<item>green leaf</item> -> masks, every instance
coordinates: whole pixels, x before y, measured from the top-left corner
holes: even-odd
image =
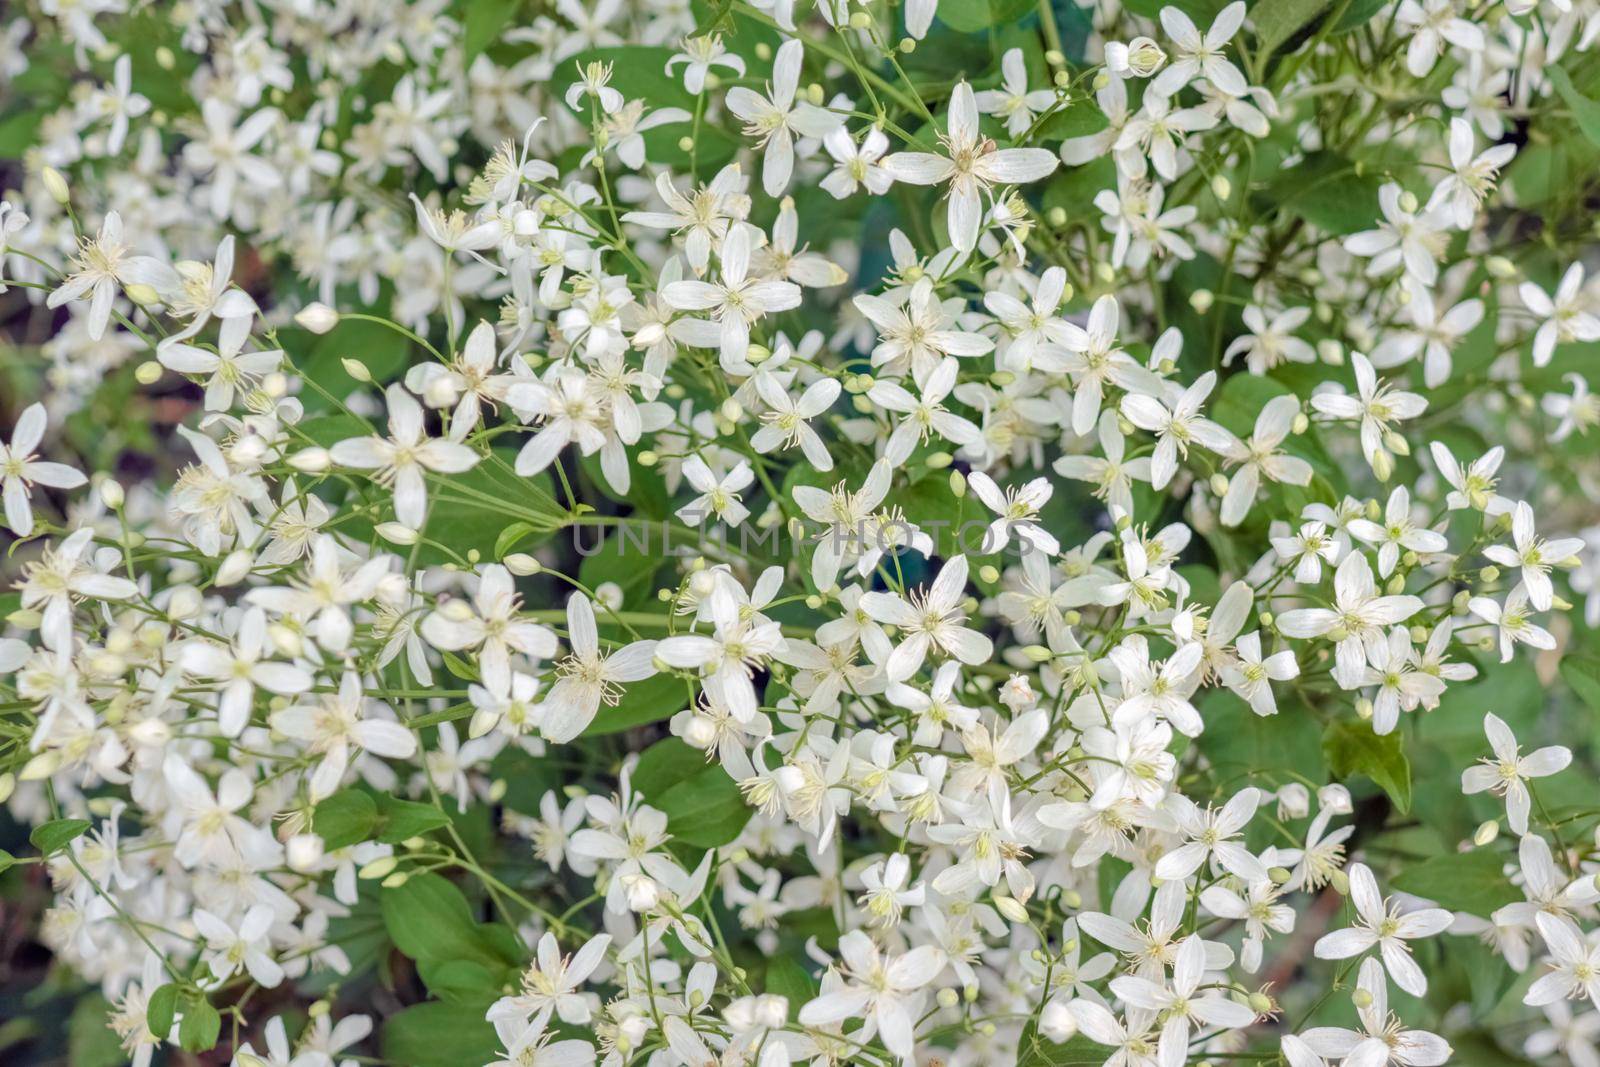
[[[379,793],[376,803],[382,817],[382,822],[377,839],[380,843],[397,844],[407,840],[447,826],[450,822],[448,815],[432,805],[409,801]]]
[[[1258,64],[1263,64],[1270,55],[1332,5],[1332,0],[1261,0],[1251,9],[1250,16],[1256,31]]]
[[[478,923],[466,898],[456,886],[438,874],[425,872],[413,875],[400,885],[383,889],[380,895],[380,905],[385,927],[401,953],[419,962],[469,961],[478,964],[497,976],[516,961],[513,955],[503,952],[503,944],[492,932],[492,925]]]
[[[1505,877],[1503,871],[1504,857],[1490,851],[1476,850],[1471,852],[1442,855],[1408,867],[1392,879],[1393,887],[1434,901],[1440,906],[1452,911],[1463,911],[1486,919],[1498,908],[1524,898]]]
[[[91,825],[88,821],[79,819],[57,819],[40,825],[31,832],[29,838],[31,844],[44,856],[50,856],[64,848],[74,840],[89,830]]]
[[[26,151],[36,143],[38,129],[47,114],[46,109],[33,109],[14,112],[0,121],[0,159],[20,159]]]
[[[412,358],[413,342],[402,334],[380,323],[361,319],[345,318],[329,332],[308,342],[310,351],[299,362],[300,373],[338,399],[368,385],[351,377],[345,369],[343,360],[350,359],[365,366],[376,388],[381,388],[386,383],[399,380]],[[309,410],[324,410],[330,405],[317,391],[308,389],[302,399]],[[293,352],[296,333],[286,329],[280,339]]]
[[[1600,145],[1600,103],[1590,99],[1577,90],[1567,72],[1559,67],[1551,66],[1546,69],[1546,75],[1567,105],[1580,130],[1591,143]]]
[[[766,992],[788,998],[791,1019],[803,1004],[817,997],[818,984],[806,967],[792,955],[780,953],[770,958],[766,971]]]
[[[418,972],[431,992],[442,999],[453,1001],[477,998],[487,995],[497,995],[500,991],[499,975],[503,969],[492,969],[475,960],[428,960],[419,961]]]
[[[1052,114],[1039,125],[1035,136],[1042,141],[1061,140],[1091,135],[1107,128],[1108,120],[1094,99],[1086,97],[1075,100]]]
[[[0,873],[4,872],[16,863],[16,858],[10,853],[4,849],[0,849]]]
[[[1328,234],[1347,235],[1373,228],[1379,211],[1378,191],[1382,183],[1376,175],[1357,172],[1357,167],[1349,160],[1330,152],[1317,152],[1309,155],[1297,166],[1282,171],[1271,186],[1271,195],[1284,211],[1301,218]]]
[[[123,1052],[117,1035],[106,1023],[113,1009],[103,996],[95,992],[77,1001],[67,1022],[68,1044],[67,1062],[73,1067],[121,1067],[128,1063],[128,1058]]]
[[[937,11],[940,20],[953,29],[968,33],[978,32],[1015,22],[1036,7],[1030,0],[939,0]]]
[[[484,1017],[494,997],[481,996],[453,1001],[431,1001],[409,1007],[389,1018],[383,1025],[381,1037],[382,1057],[388,1062],[413,1067],[479,1067],[499,1059],[500,1044],[494,1028]]]
[[[196,993],[185,998],[182,1016],[179,1026],[179,1044],[185,1050],[191,1052],[208,1051],[216,1046],[220,1032],[221,1020],[218,1012],[203,995]]]
[[[151,1033],[163,1038],[170,1034],[178,1009],[181,992],[179,985],[167,983],[156,989],[147,1002],[147,1025]]]
[[[1195,743],[1222,779],[1245,775],[1279,785],[1301,777],[1320,782],[1326,773],[1313,715],[1306,707],[1284,699],[1276,716],[1258,716],[1246,702],[1228,690],[1215,689],[1204,695],[1198,708],[1206,727]]]
[[[667,815],[669,832],[679,841],[700,848],[719,847],[735,839],[753,813],[732,778],[719,766],[707,762],[705,754],[677,738],[667,738],[651,747],[642,755],[631,779],[633,785],[651,805]]]
[[[1078,1034],[1059,1045],[1037,1035],[1035,1024],[1031,1020],[1025,1029],[1018,1047],[1018,1067],[1102,1067],[1113,1050]]]
[[[1330,724],[1324,734],[1322,745],[1329,766],[1335,777],[1344,778],[1356,774],[1365,775],[1384,790],[1401,813],[1409,812],[1412,796],[1412,787],[1409,763],[1402,749],[1400,734],[1396,732],[1377,736],[1369,723],[1340,720]]]
[[[367,840],[378,821],[378,806],[370,795],[358,789],[347,789],[330,796],[317,804],[313,816],[313,829],[323,840],[327,850],[341,849]]]
[[[479,53],[497,41],[514,16],[519,5],[518,0],[472,0],[466,11],[463,38],[463,67],[469,66]]]
[[[584,736],[600,736],[619,732],[646,723],[664,721],[683,709],[689,703],[689,691],[682,680],[670,674],[661,674],[628,685],[616,707],[602,707],[594,720],[584,731]]]
[[[1600,712],[1600,656],[1569,653],[1564,655],[1560,665],[1561,676],[1585,704],[1593,711]]]

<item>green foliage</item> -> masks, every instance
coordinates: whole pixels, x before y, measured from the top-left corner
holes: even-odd
[[[694,847],[711,848],[726,844],[734,840],[753,813],[732,778],[718,765],[707,762],[707,755],[676,738],[667,738],[655,744],[641,756],[632,779],[633,785],[650,805],[667,815],[669,830],[675,839]]]
[[[1412,786],[1410,766],[1398,732],[1381,735],[1376,734],[1369,723],[1340,720],[1329,724],[1323,736],[1322,747],[1330,769],[1339,779],[1361,774],[1381,787],[1401,813],[1409,812],[1412,800]]]
[[[1523,899],[1502,872],[1506,857],[1492,851],[1478,850],[1469,852],[1443,855],[1409,866],[1394,877],[1392,884],[1397,889],[1435,901],[1438,905],[1453,911],[1461,911],[1485,918],[1504,905]]]
[[[30,842],[43,856],[50,856],[60,851],[89,830],[91,825],[87,820],[64,818],[40,824],[29,835]]]

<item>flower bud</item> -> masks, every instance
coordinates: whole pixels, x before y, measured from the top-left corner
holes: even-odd
[[[239,549],[229,554],[218,568],[215,578],[215,584],[224,587],[234,585],[248,575],[255,562],[253,554],[247,550]]]
[[[959,499],[966,495],[967,488],[967,484],[963,474],[958,470],[951,470],[949,477],[949,484],[952,494]]]
[[[286,856],[289,867],[297,872],[306,873],[313,871],[320,862],[324,853],[324,844],[321,837],[313,833],[303,833],[293,836],[286,844]]]
[[[1058,999],[1051,999],[1040,1012],[1038,1032],[1051,1041],[1058,1043],[1066,1042],[1078,1033],[1077,1021],[1065,1003]]]
[[[134,370],[135,381],[142,385],[151,385],[160,380],[163,373],[163,367],[154,360],[141,362]]]
[[[408,546],[416,544],[419,539],[418,532],[398,522],[384,522],[376,525],[374,531],[382,538],[390,543],[402,546]]]
[[[312,447],[289,456],[287,460],[288,464],[295,469],[304,473],[322,473],[330,469],[332,465],[331,457],[327,449],[319,447]]]
[[[957,990],[951,987],[946,987],[939,990],[936,995],[936,999],[940,1007],[947,1010],[956,1008],[960,1001],[960,995]]]
[[[6,803],[14,792],[16,783],[16,775],[10,772],[0,774],[0,804]]]
[[[995,895],[993,900],[998,911],[1008,920],[1018,923],[1026,923],[1028,919],[1027,908],[1013,897],[1002,895]]]
[[[398,864],[396,857],[391,855],[380,857],[371,861],[359,868],[357,874],[359,879],[368,880],[383,878],[395,870]]]
[[[54,167],[46,166],[41,173],[42,182],[47,192],[56,203],[63,206],[67,205],[70,199],[70,194],[67,182],[60,172]]]
[[[340,320],[339,312],[324,303],[314,301],[295,314],[294,319],[299,326],[314,334],[325,334],[337,326]]]
[[[525,553],[512,553],[504,558],[502,562],[512,574],[519,576],[528,576],[540,573],[543,569],[542,564],[534,557]]]
[[[1500,828],[1497,820],[1492,819],[1485,821],[1478,827],[1473,836],[1473,844],[1478,847],[1483,847],[1493,842],[1499,836]]]
[[[120,483],[111,478],[107,478],[100,482],[98,489],[101,501],[109,510],[116,511],[122,507],[125,500],[125,493]]]
[[[366,384],[372,382],[372,374],[368,367],[359,360],[348,357],[341,357],[341,365],[346,374],[355,381]]]
[[[1353,810],[1353,803],[1348,788],[1338,783],[1331,783],[1318,789],[1318,803],[1320,808],[1331,812],[1336,815],[1343,815],[1350,814]]]
[[[978,577],[981,582],[992,585],[998,582],[1000,578],[1000,573],[998,569],[992,565],[986,565],[979,568]]]
[[[1210,289],[1197,289],[1190,295],[1189,302],[1192,309],[1198,314],[1204,315],[1210,310],[1214,303],[1214,295]]]

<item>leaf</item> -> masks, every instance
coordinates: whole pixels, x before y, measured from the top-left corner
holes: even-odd
[[[1356,774],[1365,775],[1382,788],[1402,814],[1410,810],[1412,795],[1412,787],[1409,763],[1402,749],[1400,735],[1395,732],[1377,736],[1369,723],[1340,720],[1330,724],[1324,734],[1322,746],[1330,769],[1336,777],[1343,778]]]
[[[324,335],[306,341],[310,351],[299,362],[299,369],[304,377],[320,386],[334,397],[341,398],[367,385],[349,376],[343,361],[348,358],[365,366],[377,388],[399,379],[412,358],[413,343],[402,334],[380,323],[356,318],[343,318],[336,327]],[[315,390],[307,389],[302,399],[308,410],[326,410],[331,404]],[[285,329],[279,339],[291,352],[295,350],[294,339],[301,331]]]
[[[791,954],[777,954],[768,961],[766,973],[766,992],[786,997],[789,1002],[791,1019],[800,1006],[815,998],[818,990],[817,982],[803,964]]]
[[[1250,15],[1257,35],[1257,59],[1261,65],[1275,51],[1332,5],[1332,0],[1262,0],[1251,9]]]
[[[0,849],[0,873],[4,872],[16,863],[16,858],[10,853],[4,849]]]
[[[379,794],[376,802],[382,816],[382,823],[377,839],[382,844],[398,844],[404,841],[447,826],[450,822],[448,815],[431,805],[399,799],[385,794]]]
[[[1573,118],[1584,135],[1592,144],[1600,145],[1600,103],[1590,99],[1577,90],[1567,72],[1559,67],[1551,66],[1546,69],[1546,75],[1572,113]]]
[[[418,967],[419,974],[432,993],[442,999],[455,1002],[500,993],[499,970],[493,970],[478,961],[457,959],[447,960],[429,960],[420,961]]]
[[[939,0],[937,11],[939,19],[953,29],[967,33],[974,33],[1015,22],[1036,6],[1030,0]]]
[[[1301,218],[1328,234],[1347,235],[1363,231],[1374,226],[1379,212],[1378,191],[1382,183],[1376,175],[1360,173],[1352,162],[1331,152],[1317,152],[1309,155],[1297,166],[1282,171],[1271,186],[1271,195],[1284,211]]]
[[[478,1067],[499,1060],[500,1043],[492,1025],[486,1021],[485,1014],[495,998],[480,996],[451,1002],[431,1001],[409,1007],[389,1018],[383,1025],[381,1037],[382,1055],[385,1061],[410,1067]]]
[[[469,66],[482,51],[496,42],[515,14],[520,0],[472,0],[466,11],[462,46],[463,50],[462,67]]]
[[[401,952],[417,962],[471,961],[498,975],[516,961],[501,954],[499,944],[487,932],[488,924],[478,924],[466,898],[456,886],[438,874],[425,872],[411,876],[402,885],[384,888],[380,895],[380,905],[385,927]]]
[[[683,709],[689,703],[689,691],[682,680],[670,674],[659,674],[627,686],[621,699],[615,707],[602,707],[594,720],[584,731],[584,736],[601,736],[618,732],[647,723],[664,721]]]
[[[1074,100],[1069,104],[1053,113],[1040,124],[1034,135],[1040,140],[1062,140],[1091,135],[1107,128],[1109,124],[1107,118],[1093,98],[1086,97]]]
[[[171,1031],[177,1013],[181,992],[180,986],[172,983],[166,983],[156,989],[147,1002],[146,1022],[150,1032],[164,1039]]]
[[[1593,711],[1600,712],[1600,656],[1569,653],[1563,656],[1560,666],[1560,674],[1577,696]]]
[[[1225,689],[1214,689],[1203,698],[1198,708],[1206,727],[1195,743],[1222,778],[1245,774],[1281,784],[1300,776],[1318,782],[1325,776],[1325,764],[1315,728],[1316,721],[1309,709],[1284,699],[1277,716],[1258,716],[1243,699]]]
[[[1018,1047],[1018,1067],[1103,1067],[1114,1050],[1099,1044],[1078,1033],[1059,1045],[1037,1035],[1034,1021],[1030,1021],[1025,1029]]]
[[[221,1020],[218,1012],[204,995],[196,993],[185,998],[182,1016],[179,1026],[179,1044],[185,1050],[191,1052],[202,1052],[215,1048],[220,1032]]]
[[[30,833],[29,841],[43,856],[50,856],[64,848],[74,840],[89,830],[91,825],[88,821],[79,819],[57,819],[40,825]]]
[[[677,738],[666,738],[643,753],[631,779],[633,785],[651,805],[667,815],[669,832],[679,841],[700,848],[718,847],[735,840],[753,813],[732,778],[719,766],[707,762],[705,754]]]
[[[106,1023],[113,1009],[102,995],[94,993],[80,999],[75,1005],[67,1023],[68,1043],[68,1056],[66,1061],[73,1067],[123,1067],[128,1061],[116,1034]]]
[[[378,808],[371,796],[358,789],[347,789],[331,795],[316,805],[313,816],[313,829],[323,840],[325,847],[330,851],[347,847],[367,840],[378,821]]]
[[[43,109],[16,111],[0,121],[0,159],[20,159],[26,151],[36,143],[38,129],[48,112]]]
[[[1490,851],[1476,850],[1471,852],[1442,855],[1408,867],[1392,879],[1393,886],[1408,893],[1435,901],[1439,906],[1452,911],[1461,911],[1485,918],[1504,905],[1524,899],[1503,874],[1504,857]]]

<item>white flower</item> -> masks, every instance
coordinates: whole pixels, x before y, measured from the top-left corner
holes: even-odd
[[[854,929],[839,937],[839,950],[849,981],[841,988],[820,995],[800,1008],[799,1023],[809,1027],[824,1026],[854,1017],[871,1018],[885,1047],[905,1064],[914,1062],[914,1027],[927,991],[946,964],[945,954],[928,944],[895,956],[886,956],[868,935]]]
[[[1600,945],[1593,944],[1569,917],[1541,912],[1534,917],[1538,930],[1550,952],[1554,970],[1535,981],[1524,996],[1524,1003],[1538,1007],[1562,999],[1585,998],[1600,1006]]]
[[[1479,765],[1464,770],[1461,779],[1462,792],[1469,795],[1486,791],[1505,797],[1510,829],[1519,836],[1527,833],[1531,800],[1526,780],[1552,775],[1564,769],[1572,762],[1572,752],[1564,746],[1543,747],[1524,756],[1510,728],[1492,712],[1484,715],[1484,730],[1495,756],[1480,759]]]
[[[903,681],[917,672],[931,650],[937,650],[969,665],[987,661],[993,653],[992,642],[983,634],[965,627],[968,615],[962,609],[968,574],[968,562],[963,554],[947,561],[925,593],[868,592],[861,596],[861,607],[871,617],[881,623],[894,625],[900,628],[902,639],[884,663],[891,681]]]
[[[1286,453],[1279,447],[1292,431],[1295,420],[1300,414],[1300,403],[1297,397],[1286,395],[1275,397],[1263,406],[1256,419],[1251,436],[1242,442],[1236,440],[1224,457],[1242,466],[1231,476],[1220,509],[1220,518],[1225,526],[1235,526],[1242,522],[1253,504],[1262,475],[1272,482],[1303,486],[1310,483],[1314,473],[1312,466],[1301,458]]]
[[[797,400],[786,389],[768,376],[763,376],[757,380],[758,393],[769,409],[761,415],[762,425],[751,438],[751,445],[757,452],[767,453],[780,448],[787,449],[798,445],[809,462],[819,471],[832,470],[833,460],[820,435],[807,423],[825,412],[837,399],[842,389],[837,379],[824,378],[812,383]]]
[[[1022,136],[1033,126],[1037,114],[1048,110],[1056,100],[1056,93],[1049,89],[1028,91],[1028,75],[1022,49],[1012,47],[1003,54],[1001,61],[1002,80],[1000,89],[981,91],[975,94],[976,105],[980,112],[1004,120],[1008,134],[1015,139]]]
[[[1404,913],[1381,896],[1371,871],[1365,864],[1355,863],[1348,868],[1349,897],[1357,912],[1357,925],[1322,936],[1314,946],[1314,954],[1321,959],[1343,959],[1358,955],[1374,947],[1378,948],[1384,965],[1399,987],[1415,996],[1423,996],[1427,990],[1427,978],[1412,956],[1406,941],[1435,935],[1450,925],[1453,916],[1446,910],[1435,908],[1424,908]]]
[[[1219,12],[1203,37],[1192,20],[1176,6],[1163,6],[1160,11],[1160,22],[1175,46],[1173,61],[1151,82],[1151,91],[1163,96],[1170,96],[1186,86],[1197,77],[1204,77],[1223,92],[1236,97],[1245,95],[1249,86],[1238,68],[1223,55],[1224,46],[1235,36],[1242,25],[1246,14],[1246,7],[1242,0],[1236,0]]]
[[[1428,401],[1414,393],[1397,390],[1378,379],[1370,360],[1360,352],[1351,353],[1351,364],[1357,384],[1358,396],[1332,392],[1321,392],[1311,397],[1311,407],[1328,419],[1344,421],[1359,420],[1359,433],[1363,454],[1380,480],[1386,480],[1393,469],[1393,458],[1390,451],[1391,424],[1420,415],[1427,407]]]
[[[1494,491],[1497,481],[1495,476],[1504,459],[1505,451],[1503,446],[1495,446],[1464,468],[1444,444],[1436,441],[1430,444],[1431,454],[1442,476],[1453,490],[1447,495],[1446,504],[1452,511],[1467,508],[1482,511],[1492,517],[1512,511],[1512,502]]]
[[[1229,366],[1238,355],[1244,355],[1246,366],[1251,374],[1260,375],[1284,363],[1313,363],[1316,359],[1315,350],[1310,343],[1294,335],[1294,331],[1302,327],[1309,320],[1312,308],[1294,307],[1280,311],[1269,321],[1261,307],[1252,303],[1242,311],[1243,322],[1250,332],[1233,340],[1225,351],[1223,363]]]
[[[590,1022],[593,1014],[589,997],[579,991],[604,960],[612,939],[608,934],[597,934],[570,956],[562,957],[555,933],[547,932],[538,941],[535,959],[521,977],[522,994],[499,998],[488,1010],[487,1019],[494,1024],[507,1019],[532,1019],[540,1028],[554,1015],[570,1026],[583,1026]]]
[[[754,280],[749,278],[753,227],[736,223],[729,228],[720,252],[720,284],[688,279],[670,283],[662,289],[662,300],[673,308],[689,311],[711,311],[718,328],[716,336],[724,366],[743,365],[749,348],[751,325],[766,315],[799,307],[802,299],[801,288],[792,282],[780,280]]]
[[[271,649],[264,610],[251,607],[244,612],[231,644],[225,646],[204,640],[194,640],[183,643],[178,650],[178,663],[190,674],[217,679],[225,683],[217,705],[218,727],[225,737],[238,737],[248,722],[256,686],[275,694],[293,695],[305,692],[314,684],[314,676],[300,667],[267,659]]]
[[[1442,533],[1416,526],[1413,520],[1413,511],[1409,489],[1398,485],[1391,493],[1386,504],[1383,524],[1363,518],[1352,519],[1348,526],[1349,533],[1367,544],[1378,545],[1378,573],[1380,577],[1388,577],[1399,562],[1403,550],[1422,555],[1444,552],[1448,547],[1448,541]]]
[[[1556,648],[1556,639],[1549,631],[1532,622],[1528,590],[1520,583],[1507,596],[1503,605],[1486,596],[1472,597],[1468,603],[1468,609],[1474,614],[1496,627],[1503,662],[1509,662],[1513,655],[1515,643],[1524,643],[1535,649],[1548,650]]]
[[[111,211],[106,214],[96,237],[83,239],[72,262],[73,269],[64,282],[49,294],[46,303],[49,308],[60,307],[86,294],[90,296],[87,331],[92,341],[101,339],[112,312],[119,286],[140,284],[157,289],[170,288],[176,281],[175,274],[167,263],[154,257],[129,255],[129,248],[123,241],[123,223],[119,212]]]
[[[1267,868],[1237,839],[1252,819],[1260,800],[1260,792],[1249,787],[1239,792],[1220,809],[1201,809],[1186,797],[1176,792],[1168,797],[1165,806],[1176,822],[1178,831],[1187,839],[1182,845],[1165,853],[1155,865],[1154,874],[1161,879],[1184,880],[1213,858],[1219,866],[1249,883],[1267,881]]]
[[[794,136],[823,137],[842,125],[844,118],[802,100],[797,106],[795,97],[803,60],[803,45],[799,39],[790,39],[779,47],[773,61],[772,79],[766,96],[743,86],[730,88],[725,100],[728,110],[745,122],[745,135],[755,138],[763,160],[763,187],[769,196],[778,197],[787,188],[793,168]]]
[[[204,957],[213,979],[220,984],[243,968],[262,988],[274,988],[284,980],[284,969],[272,958],[269,932],[274,923],[274,911],[268,904],[258,904],[249,909],[236,927],[203,909],[196,909],[193,918],[194,924],[209,950]]]
[[[1485,555],[1496,563],[1508,568],[1520,568],[1520,577],[1535,610],[1549,610],[1553,605],[1554,591],[1548,573],[1551,567],[1559,565],[1585,548],[1582,538],[1564,538],[1548,541],[1537,536],[1532,508],[1527,502],[1518,502],[1512,512],[1512,528],[1514,547],[1499,545],[1490,546],[1483,551]]]
[[[335,443],[329,451],[333,461],[343,466],[377,471],[379,482],[393,484],[396,516],[400,522],[415,530],[421,529],[428,516],[424,470],[439,473],[460,473],[475,467],[480,457],[471,448],[453,441],[426,437],[422,408],[399,383],[390,386],[386,392],[391,437],[387,439],[375,436],[349,439]]]
[[[959,251],[968,252],[976,246],[982,218],[982,196],[995,184],[1019,184],[1038,180],[1055,171],[1059,161],[1051,151],[1036,148],[1000,149],[980,134],[975,96],[967,81],[960,81],[952,91],[947,118],[947,133],[940,137],[944,155],[916,152],[898,152],[885,158],[882,165],[898,181],[919,185],[950,184],[947,225],[951,242]]]
[[[1475,140],[1472,125],[1464,118],[1454,116],[1451,120],[1448,147],[1452,171],[1436,185],[1428,205],[1430,209],[1447,204],[1459,229],[1470,229],[1486,198],[1493,189],[1499,171],[1515,157],[1518,148],[1513,144],[1493,144],[1474,157]]]
[[[35,451],[43,437],[48,422],[43,404],[35,403],[24,409],[12,430],[10,445],[0,439],[0,486],[3,490],[5,522],[17,536],[26,537],[32,533],[34,520],[29,494],[32,485],[37,484],[64,489],[76,488],[86,483],[87,479],[81,472],[64,464],[39,460]]]
[[[391,720],[370,717],[366,714],[367,702],[359,675],[351,671],[345,673],[337,693],[325,696],[317,705],[297,705],[272,713],[270,722],[274,730],[306,745],[308,751],[321,757],[307,780],[311,800],[316,801],[331,795],[340,785],[354,749],[393,759],[407,759],[417,752],[416,736],[404,726]]]
[[[1162,1065],[1187,1063],[1191,1026],[1213,1026],[1234,1029],[1250,1026],[1255,1018],[1255,1011],[1217,990],[1201,992],[1200,985],[1205,976],[1206,949],[1204,941],[1197,935],[1192,935],[1180,942],[1175,955],[1171,985],[1135,975],[1124,975],[1111,979],[1111,990],[1128,1005],[1164,1016],[1159,1045],[1159,1060]]]
[[[1535,365],[1541,367],[1550,364],[1556,344],[1600,339],[1600,316],[1590,310],[1591,304],[1582,294],[1585,271],[1582,262],[1574,262],[1566,270],[1553,294],[1548,294],[1534,282],[1523,282],[1518,291],[1523,304],[1531,314],[1543,320],[1534,337],[1532,352]]]
[[[1334,575],[1335,609],[1305,608],[1285,612],[1278,618],[1277,627],[1283,635],[1294,638],[1306,638],[1337,633],[1335,678],[1346,688],[1358,686],[1365,672],[1367,643],[1382,639],[1385,627],[1406,620],[1424,607],[1422,599],[1409,595],[1379,595],[1370,564],[1360,552],[1351,552],[1339,566]]]
[[[988,475],[980,471],[973,471],[967,478],[968,484],[981,502],[998,517],[987,526],[980,550],[985,555],[1001,552],[1014,534],[1022,544],[1025,552],[1031,550],[1053,556],[1059,553],[1060,543],[1040,525],[1039,511],[1048,501],[1053,493],[1053,487],[1047,478],[1035,478],[1019,489],[1009,488],[1002,491]]]
[[[556,653],[556,635],[543,625],[517,619],[520,604],[510,572],[499,563],[483,567],[470,607],[460,600],[447,602],[426,617],[421,624],[421,634],[434,646],[447,651],[478,649],[477,660],[485,684],[493,693],[508,693],[511,679],[510,652],[515,651],[537,659],[548,659]]]
[[[1388,1010],[1387,989],[1382,967],[1376,960],[1369,959],[1362,962],[1356,987],[1363,996],[1355,1002],[1361,1027],[1359,1031],[1336,1027],[1318,1027],[1305,1031],[1302,1036],[1304,1047],[1317,1057],[1332,1057],[1349,1067],[1438,1067],[1448,1061],[1453,1051],[1446,1041],[1431,1032],[1405,1028],[1403,1023]],[[1297,1050],[1300,1061],[1291,1056],[1291,1067],[1301,1067],[1305,1054]]]
[[[1151,460],[1151,485],[1158,490],[1164,488],[1176,472],[1179,458],[1186,457],[1190,444],[1198,444],[1214,452],[1227,453],[1238,443],[1232,434],[1217,424],[1199,414],[1200,407],[1215,386],[1216,373],[1210,370],[1202,375],[1169,406],[1153,396],[1141,393],[1130,393],[1122,399],[1121,412],[1136,426],[1156,434],[1158,442]]]
[[[560,677],[546,696],[541,732],[544,739],[564,744],[579,735],[594,719],[601,705],[615,706],[622,697],[621,683],[640,681],[656,673],[653,664],[657,643],[650,640],[632,642],[602,656],[593,607],[585,595],[580,592],[570,596],[567,603],[568,629],[567,639],[573,653],[555,665]]]

